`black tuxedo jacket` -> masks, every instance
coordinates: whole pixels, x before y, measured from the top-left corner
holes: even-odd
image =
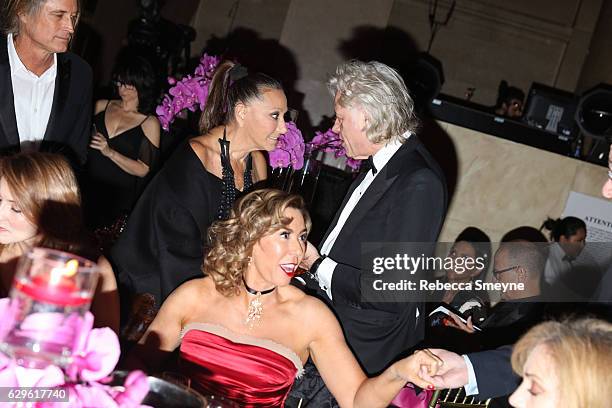
[[[60,153],[66,156],[73,165],[82,165],[86,160],[86,156],[90,135],[92,105],[92,71],[88,64],[75,54],[67,52],[57,54],[57,74],[51,112],[40,150]],[[12,86],[11,75],[7,45],[7,36],[0,38],[0,154],[9,154],[20,151],[20,143],[14,107],[14,91]]]
[[[520,379],[512,370],[511,361],[513,346],[507,345],[494,350],[490,350],[476,353],[467,354],[474,369],[479,394],[478,397],[483,400],[489,398],[499,397],[511,394],[518,386]]]
[[[447,194],[444,178],[440,168],[416,136],[412,134],[382,169],[356,205],[343,227],[328,256],[337,263],[332,280],[332,299],[331,306],[341,323],[347,342],[368,375],[375,375],[422,340],[425,311],[422,302],[367,303],[362,301],[361,290],[361,244],[367,242],[435,242],[443,223],[447,205]],[[323,243],[336,224],[340,214],[354,190],[365,177],[363,172],[353,183],[326,234]],[[421,317],[415,318],[417,306]]]

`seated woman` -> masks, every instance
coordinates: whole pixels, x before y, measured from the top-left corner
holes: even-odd
[[[201,116],[201,134],[180,146],[152,181],[148,185],[129,218],[126,228],[111,251],[111,260],[124,290],[129,294],[150,293],[156,299],[157,309],[170,293],[185,281],[200,276],[204,243],[208,227],[214,220],[226,218],[236,197],[242,192],[250,190],[253,184],[267,178],[267,165],[261,150],[272,151],[276,146],[279,136],[287,131],[284,119],[287,108],[286,97],[279,82],[263,74],[245,74],[244,68],[227,61],[220,64],[213,76],[206,106]]]
[[[509,399],[510,404],[516,408],[540,408],[557,407],[588,408],[605,408],[610,406],[612,399],[612,381],[609,373],[612,366],[612,324],[601,320],[587,318],[578,320],[561,322],[553,321],[542,323],[534,327],[522,337],[514,347],[512,357],[512,366],[515,372],[523,377],[523,381]]]
[[[479,262],[469,262],[465,265],[472,265],[469,267],[465,266],[460,269],[456,267],[447,271],[446,276],[448,282],[457,283],[468,283],[477,280],[484,280],[490,263],[491,253],[491,245],[489,237],[481,230],[475,227],[468,227],[459,234],[450,252],[449,257],[454,259],[461,258],[474,260]],[[483,321],[486,317],[489,304],[489,298],[486,291],[478,291],[474,289],[472,290],[446,290],[441,301],[448,304],[467,316],[472,316],[472,321],[477,324]]]
[[[114,67],[112,75],[118,98],[110,100],[98,100],[95,105],[93,122],[98,133],[93,136],[88,154],[87,169],[87,181],[84,185],[84,194],[87,220],[92,228],[110,227],[121,217],[127,216],[132,209],[144,186],[146,178],[157,165],[160,140],[160,123],[153,114],[158,96],[154,69],[145,57],[134,54],[134,50],[128,48],[121,52]]]
[[[468,227],[459,234],[447,257],[455,260],[453,264],[454,268],[446,270],[446,281],[458,286],[472,283],[476,280],[484,280],[490,263],[491,255],[491,245],[489,237],[480,229],[473,227]],[[467,352],[479,349],[477,339],[462,332],[448,328],[447,326],[459,328],[455,322],[457,317],[453,315],[449,316],[443,313],[436,313],[429,318],[429,323],[426,330],[426,342],[428,346],[444,348],[459,352]],[[437,307],[440,301],[450,306],[476,325],[482,324],[487,317],[490,303],[487,291],[473,289],[467,290],[446,290],[441,299],[437,293],[434,296],[433,303],[429,304],[431,309]]]
[[[109,327],[117,332],[119,325],[119,304],[116,280],[109,263],[104,257],[100,257],[95,246],[89,245],[83,229],[80,196],[76,179],[67,161],[61,156],[48,153],[31,152],[0,158],[0,297],[6,297],[12,285],[17,259],[34,246],[39,246],[67,251],[89,259],[97,260],[100,268],[100,276],[91,307],[97,327]]]
[[[291,280],[304,256],[310,220],[301,197],[269,189],[251,192],[237,202],[229,219],[212,224],[209,232],[210,248],[202,268],[207,277],[193,280],[182,285],[169,296],[132,355],[132,365],[145,364],[149,370],[159,368],[164,356],[180,347],[179,366],[183,375],[190,376],[192,386],[202,393],[218,395],[236,401],[240,407],[281,407],[296,377],[302,374],[304,361],[311,357],[329,388],[342,407],[385,407],[409,380],[422,387],[428,386],[417,376],[420,370],[437,371],[438,358],[427,351],[421,351],[392,365],[378,377],[367,379],[347,346],[340,327],[332,312],[319,300],[290,285]]]
[[[541,229],[545,229],[550,231],[550,239],[554,242],[550,247],[544,275],[546,283],[550,285],[554,285],[564,278],[572,269],[572,263],[580,254],[584,248],[587,232],[586,225],[584,221],[576,217],[569,216],[564,218],[554,219],[548,218],[543,224]]]

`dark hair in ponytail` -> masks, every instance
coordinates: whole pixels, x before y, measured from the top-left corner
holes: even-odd
[[[547,218],[540,229],[546,229],[550,231],[550,239],[556,242],[558,242],[561,236],[568,238],[574,235],[581,229],[582,229],[586,232],[587,229],[584,221],[576,217],[568,216],[568,217],[556,219]]]
[[[263,89],[275,89],[282,90],[282,86],[279,81],[262,73],[249,74],[232,82],[231,77],[232,70],[241,68],[231,61],[225,61],[219,65],[214,74],[210,86],[206,106],[201,116],[199,125],[201,134],[205,134],[215,127],[226,124],[233,119],[236,105],[238,102],[246,103],[255,98],[260,98]]]

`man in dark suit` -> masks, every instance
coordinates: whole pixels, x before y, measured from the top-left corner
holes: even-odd
[[[426,373],[422,373],[422,378],[435,385],[439,389],[464,387],[467,395],[477,395],[479,399],[484,399],[503,396],[512,393],[516,388],[520,379],[513,371],[510,362],[512,351],[512,346],[508,345],[497,349],[468,354],[462,356],[450,351],[439,349],[428,349],[443,360],[443,364],[435,377],[429,377]]]
[[[353,61],[340,65],[327,83],[334,98],[336,118],[333,130],[338,133],[348,156],[359,159],[367,159],[371,166],[354,181],[324,238],[319,252],[310,244],[307,250],[305,264],[317,282],[320,295],[329,303],[341,323],[347,342],[367,375],[376,375],[423,339],[424,308],[420,301],[412,300],[405,302],[378,302],[369,300],[362,285],[364,276],[372,271],[361,271],[361,244],[367,243],[435,242],[443,223],[447,202],[447,193],[443,175],[439,167],[414,133],[418,125],[414,112],[414,104],[401,77],[391,68],[381,63]]]
[[[67,50],[73,35],[79,12],[77,0],[17,0],[6,2],[2,11],[5,17],[4,35],[0,40],[0,153],[7,154],[22,150],[40,150],[62,153],[77,167],[85,162],[90,133],[91,119],[92,75],[91,69],[87,63]]]

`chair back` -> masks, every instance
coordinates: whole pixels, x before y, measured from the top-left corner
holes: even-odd
[[[491,402],[491,398],[485,401],[481,401],[474,396],[467,396],[463,388],[456,388],[458,389],[438,390],[435,391],[429,403],[429,408],[439,407],[440,408],[488,408]]]

